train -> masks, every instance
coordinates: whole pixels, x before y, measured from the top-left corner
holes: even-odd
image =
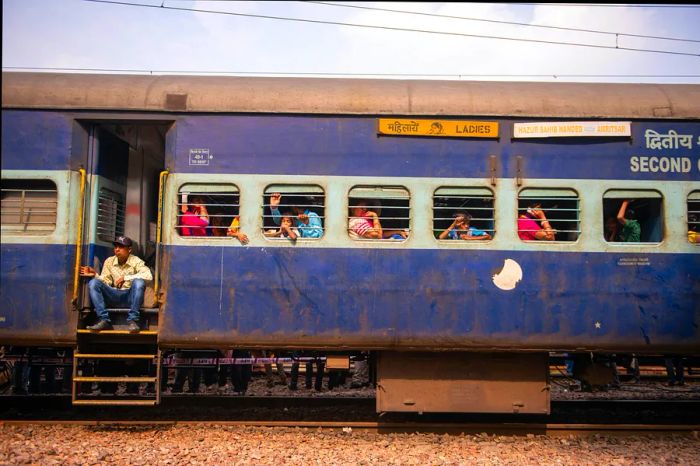
[[[700,355],[700,245],[695,235],[700,226],[700,85],[495,82],[2,72],[2,206],[0,344],[6,347],[67,349],[72,354],[73,402],[99,403],[105,400],[81,400],[75,383],[102,380],[87,369],[95,359],[148,357],[160,363],[163,352],[175,349],[271,349],[328,354],[328,367],[348,368],[351,356],[367,352],[376,361],[377,411],[548,413],[549,405],[548,355],[554,351],[575,354]],[[91,332],[85,328],[95,320],[78,265],[102,266],[117,235],[127,235],[135,241],[135,253],[154,269],[142,332],[132,335],[117,326],[111,332]],[[546,214],[552,236],[544,240],[525,237],[521,221],[534,211]],[[183,218],[195,201],[208,209],[208,224],[199,232],[182,227]],[[622,203],[635,213],[640,233],[634,241],[620,237]],[[352,223],[371,210],[382,232],[367,238]],[[460,214],[472,225],[453,239],[446,235]],[[281,232],[280,217],[287,216],[297,232],[294,239]],[[306,234],[309,214],[321,223],[315,235]],[[157,386],[163,375],[159,368],[151,379]]]

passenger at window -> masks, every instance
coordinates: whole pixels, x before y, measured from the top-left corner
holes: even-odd
[[[247,235],[240,231],[240,221],[239,216],[235,216],[227,230],[227,236],[234,237],[236,238],[244,245],[248,243],[248,239]]]
[[[354,239],[364,238],[371,239],[404,239],[408,236],[407,232],[400,230],[383,230],[378,214],[374,211],[368,209],[368,201],[359,199],[351,209],[351,214],[349,222],[349,235]]]
[[[624,242],[640,242],[641,232],[641,227],[639,223],[636,219],[636,214],[634,210],[629,207],[630,201],[628,200],[623,200],[623,201],[617,215],[617,220],[622,226],[622,230],[619,235],[621,240]]]
[[[537,202],[529,204],[526,212],[518,217],[518,235],[521,240],[536,240],[553,241],[555,238],[555,232],[542,209],[540,203]]]
[[[476,228],[469,225],[472,217],[468,212],[457,212],[453,214],[454,220],[450,226],[439,235],[439,239],[468,240],[485,240],[492,239],[490,235],[484,231],[476,229]]]
[[[296,227],[301,238],[319,238],[323,236],[323,229],[322,222],[318,214],[306,208],[297,206],[290,207],[294,211]],[[282,197],[281,193],[273,193],[270,198],[270,208],[275,225],[280,225],[282,215],[280,214],[279,207]]]
[[[614,242],[619,241],[618,232],[618,223],[615,217],[608,217],[605,223],[605,240],[608,242]]]
[[[204,200],[201,196],[192,196],[190,204],[184,199],[181,207],[182,213],[180,220],[181,226],[181,236],[207,236],[207,228],[210,223],[209,215]]]
[[[689,214],[688,219],[688,241],[692,243],[700,243],[700,232],[697,231],[700,229],[700,220],[697,215],[693,214]]]
[[[278,230],[270,229],[272,230],[268,230],[263,234],[267,237],[274,238],[287,238],[293,241],[297,239],[300,235],[299,230],[293,227],[292,216],[292,212],[285,212],[281,219],[281,224]]]

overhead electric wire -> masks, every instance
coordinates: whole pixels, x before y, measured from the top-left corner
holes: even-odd
[[[86,2],[108,4],[170,10],[224,15],[255,18],[318,24],[376,29],[393,31],[410,32],[463,37],[467,37],[537,43],[553,45],[560,45],[630,51],[700,57],[700,53],[692,53],[663,50],[635,48],[629,47],[599,45],[570,42],[515,38],[510,37],[440,31],[360,24],[334,21],[315,20],[309,19],[242,13],[179,7],[166,6],[164,1],[161,5],[151,5],[113,0],[82,0]]]
[[[347,8],[397,13],[441,18],[466,20],[470,21],[522,26],[559,30],[591,33],[618,36],[664,40],[700,43],[700,40],[660,36],[656,36],[597,30],[557,26],[531,24],[527,23],[496,20],[431,13],[419,12],[373,7],[344,4],[329,2],[304,0],[302,3],[314,4]]]
[[[556,73],[546,74],[523,74],[481,73],[477,74],[463,73],[395,73],[321,72],[294,72],[272,71],[233,71],[191,70],[155,70],[133,69],[100,68],[32,67],[10,66],[3,66],[3,70],[65,71],[117,72],[122,73],[165,74],[203,74],[240,75],[307,76],[380,76],[386,77],[390,76],[405,77],[428,77],[432,78],[441,77],[502,77],[512,78],[516,77],[529,78],[614,78],[700,78],[700,74],[671,74],[667,75],[659,74],[563,74]]]
[[[664,4],[638,4],[634,5],[630,4],[611,4],[599,3],[595,4],[591,3],[535,3],[513,2],[508,2],[505,4],[512,5],[539,6],[564,7],[590,7],[623,8],[688,8],[692,9],[700,7],[699,5],[677,4],[672,5]],[[481,4],[485,2],[477,2]]]

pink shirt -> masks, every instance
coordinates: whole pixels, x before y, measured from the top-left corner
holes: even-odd
[[[361,238],[365,235],[368,231],[373,229],[373,223],[366,218],[360,218],[357,217],[350,219],[349,224],[350,235],[354,237],[355,235]]]
[[[518,218],[518,235],[520,239],[525,240],[537,240],[535,235],[537,231],[541,230],[541,228],[537,222],[529,217],[522,216]]]
[[[182,236],[207,236],[207,232],[205,227],[209,225],[208,221],[203,219],[198,215],[189,211],[182,215],[181,220],[181,224],[186,227],[181,228],[181,232]]]

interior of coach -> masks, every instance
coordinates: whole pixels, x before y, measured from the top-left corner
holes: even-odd
[[[239,229],[238,223],[240,195],[237,187],[231,184],[209,184],[187,183],[179,188],[178,206],[177,214],[178,222],[176,229],[180,236],[201,237],[211,236],[224,237]]]
[[[494,223],[494,196],[490,190],[482,188],[440,188],[435,193],[433,199],[433,233],[436,238],[451,225],[454,220],[454,215],[458,213],[465,213],[471,216],[469,225],[475,228],[487,232],[492,238],[495,232]]]
[[[662,198],[657,192],[641,193],[622,193],[606,193],[603,203],[603,221],[606,226],[605,239],[609,242],[621,242],[620,232],[622,228],[621,224],[615,224],[622,202],[626,199],[630,201],[625,213],[625,219],[634,219],[638,221],[641,229],[640,242],[656,243],[663,241],[663,229]]]
[[[262,204],[263,212],[263,232],[269,239],[276,239],[269,234],[279,229],[279,225],[275,221],[271,208],[271,199],[273,195],[280,194],[278,209],[282,216],[295,216],[294,211],[298,209],[315,213],[321,221],[322,225],[325,225],[325,195],[323,190],[320,186],[308,185],[268,185],[264,191]]]
[[[96,245],[88,251],[88,261],[99,266],[104,259],[111,255],[111,243],[116,236],[125,235],[134,241],[133,251],[153,268],[155,256],[156,227],[158,208],[159,175],[165,165],[165,136],[170,126],[168,122],[134,121],[104,121],[100,122],[85,122],[81,127],[88,139],[87,168],[89,174],[96,174],[92,181],[95,185],[88,192],[97,199],[89,199],[90,209],[86,210],[85,219],[87,243]]]

